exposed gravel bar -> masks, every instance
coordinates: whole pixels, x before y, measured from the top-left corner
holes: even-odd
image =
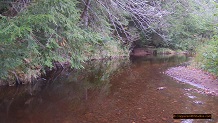
[[[180,67],[173,67],[169,69],[165,72],[168,76],[170,76],[179,81],[190,84],[197,87],[202,89],[203,90],[202,94],[203,93],[211,95],[215,95],[218,96],[218,79],[216,79],[216,77],[211,74],[208,73],[202,70],[190,67],[182,66],[178,66]]]

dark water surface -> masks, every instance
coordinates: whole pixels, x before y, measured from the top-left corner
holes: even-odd
[[[218,97],[203,95],[188,90],[196,87],[186,84],[180,83],[162,73],[168,68],[175,66],[188,60],[188,58],[184,56],[160,56],[156,57],[148,56],[150,57],[132,58],[129,60],[125,59],[113,60],[94,61],[90,62],[85,65],[86,69],[77,71],[68,69],[51,73],[49,78],[43,79],[29,85],[14,87],[0,87],[0,123],[144,123],[211,123],[218,123]],[[176,113],[203,113],[212,114],[213,119],[205,120],[174,120],[172,116]]]

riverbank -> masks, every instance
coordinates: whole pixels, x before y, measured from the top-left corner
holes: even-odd
[[[17,75],[13,80],[13,76],[12,75],[11,79],[5,80],[1,80],[0,78],[0,86],[8,86],[23,85],[31,83],[35,81],[42,80],[40,79],[46,77],[50,76],[46,74],[53,73],[63,71],[66,69],[70,68],[72,70],[75,68],[71,68],[71,64],[68,60],[68,62],[53,62],[53,67],[51,68],[45,68],[45,73],[41,73],[43,72],[39,71],[43,68],[40,68],[34,71],[38,71],[37,72],[34,77],[30,77],[30,79],[26,79],[28,78],[28,72],[27,74],[23,73],[17,74]],[[99,61],[117,60],[122,59],[128,59],[129,58],[128,55],[120,54],[116,55],[107,56],[101,57],[100,56],[96,57],[92,57],[86,60],[82,63],[83,69],[85,69],[86,64],[90,63],[88,62]],[[75,69],[76,71],[80,71],[82,69]],[[127,61],[129,60],[125,60]]]
[[[137,56],[142,57],[140,56],[154,55],[158,55],[156,54],[161,55],[176,55],[183,54],[181,55],[187,54],[185,55],[190,54],[192,53],[188,51],[177,50],[173,50],[169,48],[157,48],[150,46],[151,47],[137,48],[133,49],[130,54],[130,56]]]
[[[84,63],[87,62],[95,60],[113,59],[126,58],[132,56],[139,56],[139,57],[158,55],[166,55],[170,56],[177,55],[184,55],[185,53],[186,52],[178,51],[174,51],[168,48],[156,48],[149,46],[151,47],[145,48],[134,48],[132,52],[127,49],[128,48],[123,48],[119,47],[119,45],[114,46],[113,44],[108,44],[106,49],[102,50],[104,49],[98,48],[101,50],[95,50],[95,52],[93,53],[89,53],[85,54],[86,58],[84,58]],[[14,86],[18,84],[26,84],[30,83],[43,75],[49,71],[67,68],[71,66],[71,64],[70,59],[60,62],[56,61],[52,63],[53,67],[51,68],[45,67],[47,68],[43,69],[43,66],[38,66],[37,69],[35,69],[29,68],[29,72],[25,72],[21,70],[14,70],[13,75],[11,71],[11,73],[6,80],[1,80],[0,78],[0,86],[8,85],[10,86]],[[42,71],[45,71],[45,73],[42,73]],[[82,66],[82,62],[80,65]]]
[[[88,46],[83,49],[87,49],[82,51],[80,55],[73,55],[69,53],[69,54],[65,55],[65,54],[59,56],[63,58],[55,59],[54,56],[50,57],[52,60],[47,61],[44,59],[40,62],[34,63],[33,65],[33,61],[39,61],[38,59],[42,56],[37,56],[37,58],[23,58],[20,64],[16,67],[7,70],[7,69],[1,71],[5,71],[5,73],[4,77],[0,76],[0,86],[4,86],[10,85],[8,86],[22,85],[30,83],[39,79],[43,76],[46,76],[46,73],[52,71],[61,70],[65,68],[80,69],[82,69],[84,64],[87,62],[95,60],[114,59],[125,58],[129,56],[129,52],[128,47],[121,47],[121,45],[119,42],[111,41],[110,42],[106,42],[103,46],[99,45],[93,46]]]
[[[211,74],[200,69],[195,68],[188,66],[181,66],[177,67],[173,67],[168,69],[165,73],[166,74],[171,77],[179,81],[190,84],[200,89],[194,89],[192,90],[199,92],[197,93],[201,93],[209,95],[214,95],[218,96],[218,79],[214,76]]]

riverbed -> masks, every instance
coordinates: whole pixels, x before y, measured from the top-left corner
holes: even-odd
[[[189,60],[189,57],[185,56],[155,56],[135,57],[128,59],[100,60],[91,61],[84,64],[85,69],[79,70],[66,69],[52,72],[45,77],[28,85],[11,87],[5,86],[0,87],[0,123],[143,123],[197,123],[201,122],[214,123],[218,123],[218,100],[217,96],[200,94],[195,91],[191,91],[196,87],[185,83],[181,83],[164,74],[164,73],[168,68],[177,66]],[[195,120],[191,119],[187,120],[183,119],[173,119],[173,114],[212,114],[212,119]]]

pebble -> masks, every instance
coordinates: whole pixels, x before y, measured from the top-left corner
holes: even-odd
[[[193,89],[186,89],[186,88],[183,90],[187,91],[191,91]]]
[[[194,101],[195,104],[199,104],[202,105],[204,103],[201,101]]]
[[[158,87],[157,90],[162,90],[166,88],[167,87]]]
[[[180,123],[180,120],[174,120],[174,123]]]
[[[196,96],[193,96],[189,95],[188,97],[192,99],[196,98]]]
[[[166,118],[162,118],[162,120],[166,121],[168,119]]]

